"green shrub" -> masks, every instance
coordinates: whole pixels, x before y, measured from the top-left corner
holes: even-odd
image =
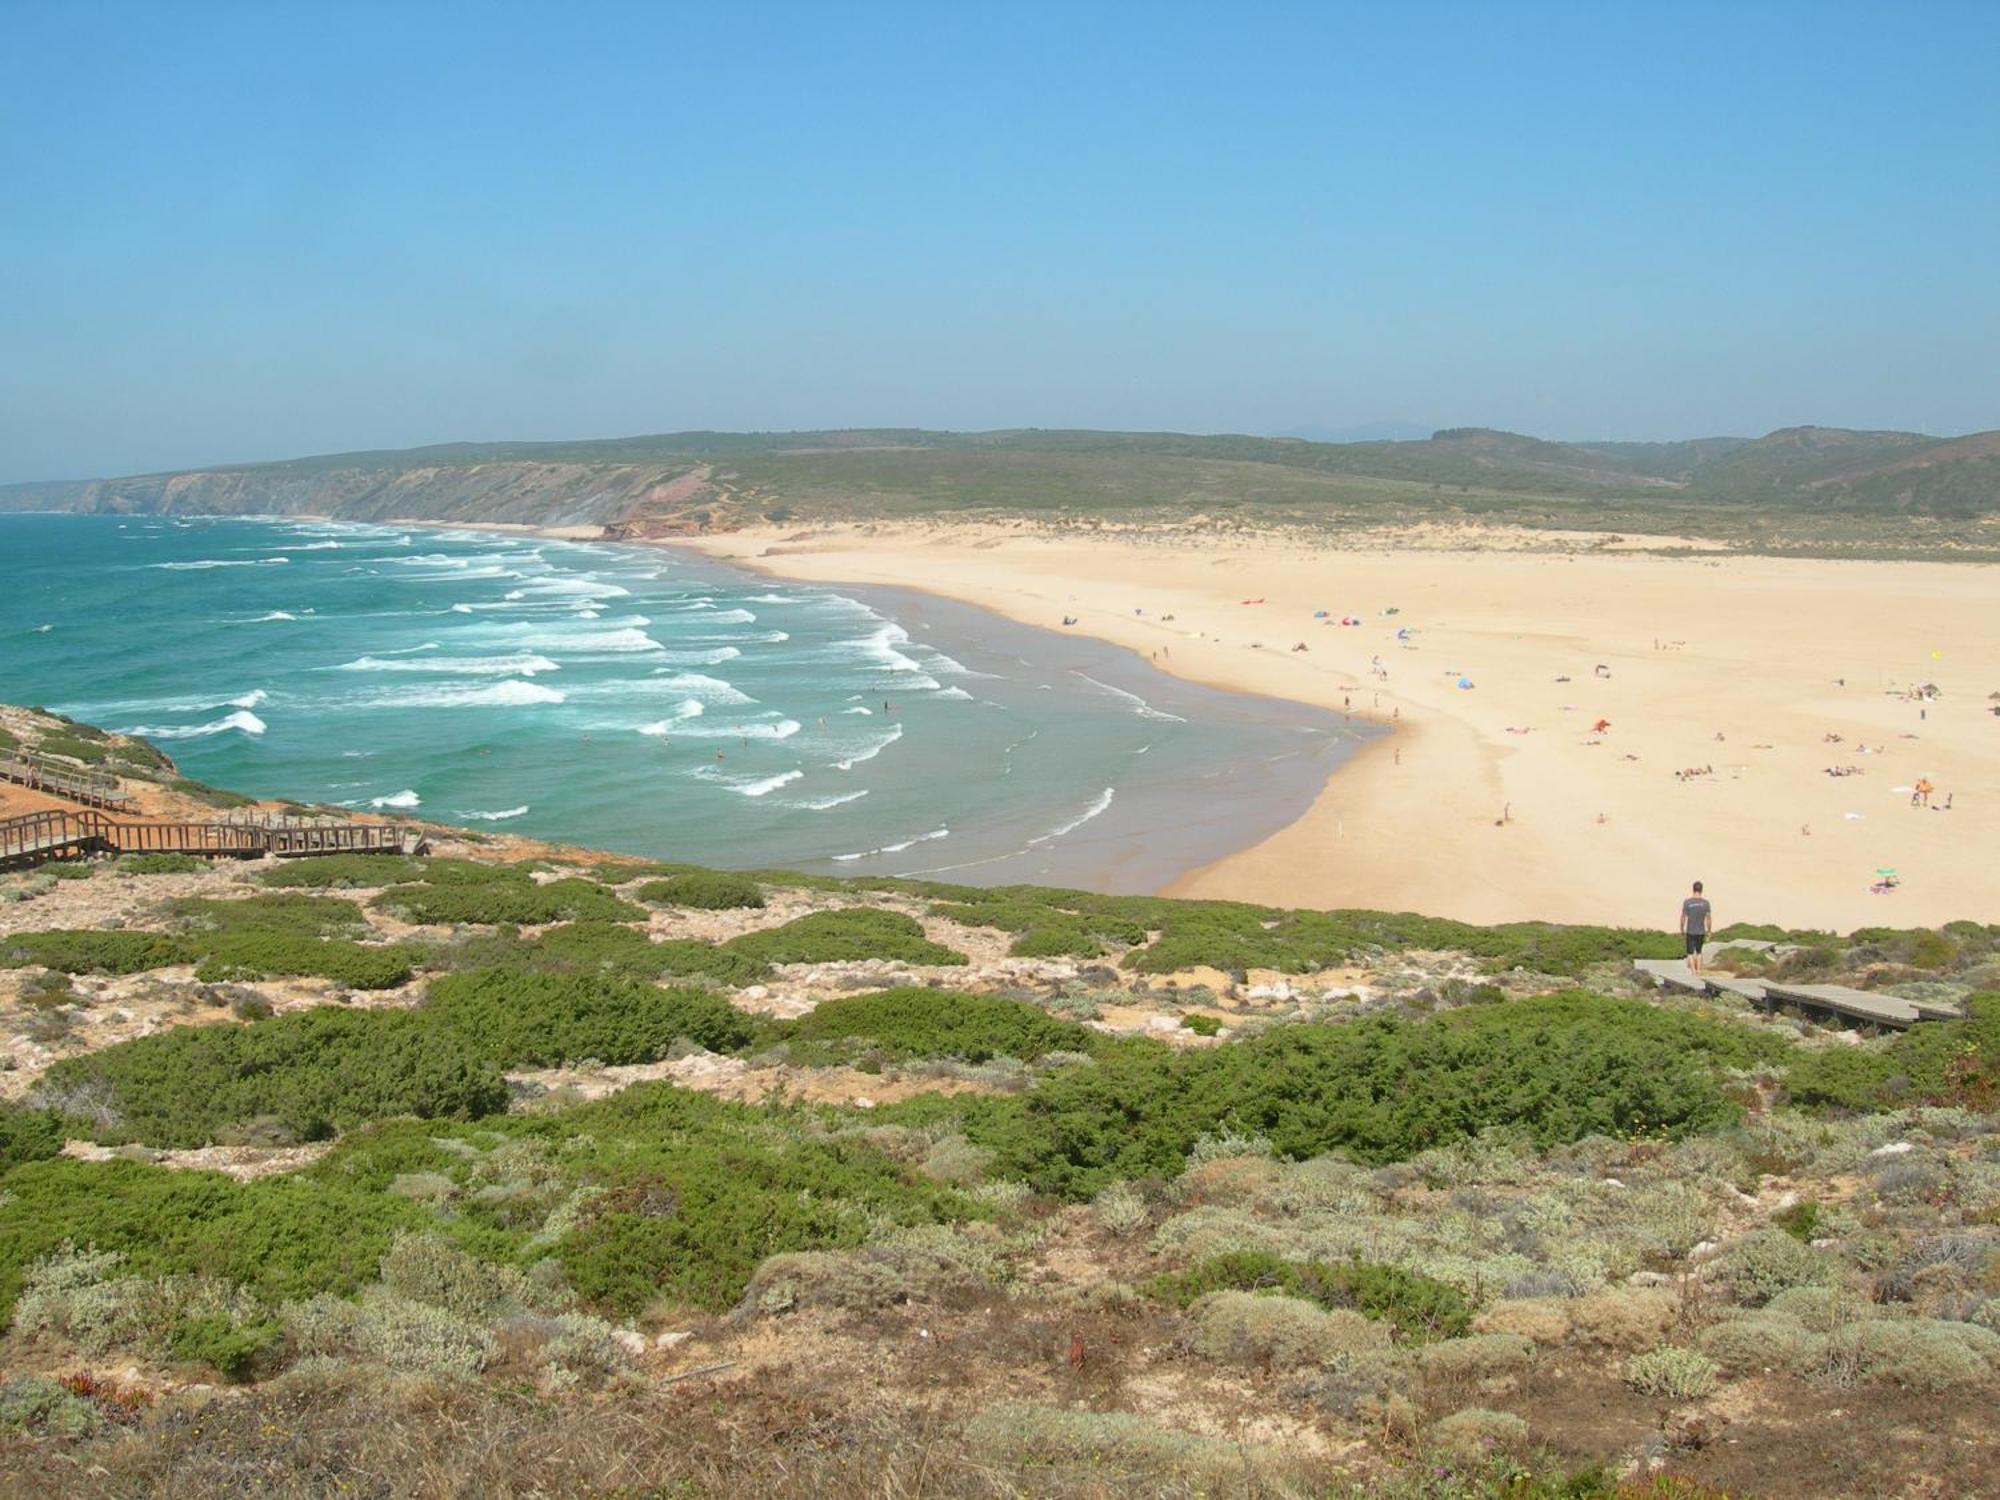
[[[217,788],[189,778],[178,777],[168,783],[170,789],[189,799],[217,808],[232,809],[255,805],[257,798]]]
[[[435,884],[439,862],[434,862],[425,883],[398,885],[386,889],[374,899],[373,906],[409,922],[430,925],[508,923],[533,926],[576,921],[624,922],[642,920],[644,910],[624,901],[598,883],[573,876],[538,885],[525,872],[488,879],[448,879]]]
[[[1462,1295],[1454,1288],[1431,1277],[1386,1264],[1355,1259],[1331,1264],[1317,1260],[1290,1262],[1264,1251],[1235,1251],[1213,1257],[1186,1272],[1161,1276],[1146,1285],[1149,1293],[1186,1306],[1205,1295],[1222,1290],[1275,1293],[1307,1300],[1327,1309],[1348,1309],[1393,1326],[1401,1337],[1410,1341],[1463,1336],[1471,1327],[1471,1313]]]
[[[419,1015],[427,1029],[459,1038],[465,1049],[504,1068],[558,1065],[591,1057],[611,1065],[645,1062],[661,1058],[676,1040],[684,1038],[712,1051],[734,1051],[748,1045],[758,1034],[756,1023],[721,998],[703,990],[667,989],[625,977],[559,974],[517,969],[495,969],[443,977],[433,982]]]
[[[66,1137],[59,1116],[52,1110],[26,1107],[8,1102],[0,1102],[0,1177],[19,1164],[56,1156],[61,1152]]]
[[[128,974],[195,961],[196,947],[182,938],[129,930],[51,930],[0,937],[0,967],[36,965],[71,973]]]
[[[1643,1395],[1663,1397],[1677,1401],[1692,1401],[1708,1395],[1714,1388],[1719,1370],[1716,1361],[1693,1349],[1666,1346],[1632,1357],[1624,1365],[1623,1378],[1632,1389]]]
[[[53,731],[44,733],[36,748],[40,754],[74,760],[93,766],[102,764],[110,754],[108,746],[72,732]],[[96,737],[102,739],[101,731]]]
[[[506,1087],[486,1059],[492,1054],[457,1032],[429,1025],[421,1015],[398,1011],[355,1011],[326,1006],[251,1024],[176,1028],[59,1062],[45,1076],[43,1091],[56,1099],[74,1092],[109,1100],[108,1119],[88,1123],[95,1139],[189,1148],[209,1143],[224,1128],[266,1116],[278,1121],[298,1140],[315,1140],[364,1122],[401,1114],[430,1118],[474,1118],[505,1108]]]
[[[763,964],[817,964],[872,959],[918,965],[961,966],[968,962],[965,956],[928,940],[916,920],[896,912],[862,908],[811,913],[781,926],[745,934],[723,945],[727,949]]]
[[[1760,1306],[1782,1292],[1797,1287],[1825,1285],[1833,1279],[1838,1268],[1831,1258],[1813,1249],[1779,1228],[1752,1232],[1732,1245],[1719,1260],[1720,1267],[1745,1305]]]
[[[922,988],[905,988],[829,1000],[787,1026],[786,1035],[802,1040],[846,1044],[841,1050],[854,1051],[856,1044],[897,1057],[951,1057],[978,1064],[1000,1055],[1032,1061],[1050,1052],[1089,1052],[1096,1046],[1098,1035],[1081,1026],[1057,1019],[1035,1007],[1008,999]]]
[[[1785,1086],[1791,1098],[1799,1104],[1861,1110],[1893,1108],[1916,1103],[1962,1104],[1990,1110],[2000,1105],[2000,993],[1986,992],[1968,997],[1965,1020],[1928,1022],[1871,1046],[1826,1048],[1802,1054],[1788,1069]]]
[[[1181,1021],[1182,1028],[1193,1031],[1198,1035],[1206,1037],[1216,1036],[1221,1029],[1221,1022],[1214,1016],[1197,1012],[1184,1014]]]
[[[285,1175],[238,1183],[218,1173],[176,1170],[123,1161],[89,1162],[60,1158],[22,1166],[9,1174],[0,1202],[0,1322],[9,1319],[29,1266],[72,1245],[122,1254],[126,1271],[143,1276],[200,1274],[247,1289],[268,1303],[327,1290],[346,1294],[370,1278],[398,1228],[415,1228],[427,1215],[417,1206],[332,1180]]]
[[[104,1419],[95,1404],[46,1376],[16,1376],[0,1384],[0,1432],[46,1435],[73,1440],[90,1436],[102,1426]]]
[[[283,862],[258,876],[259,884],[274,888],[307,889],[340,889],[384,887],[422,875],[423,861],[394,855],[335,854]]]
[[[281,1332],[274,1320],[242,1324],[222,1314],[212,1313],[181,1320],[173,1329],[168,1342],[169,1353],[177,1360],[208,1365],[232,1381],[247,1378],[255,1361],[275,1348]]]
[[[644,884],[636,892],[637,899],[655,905],[714,910],[763,908],[766,904],[764,892],[757,882],[746,877],[721,872],[699,871],[676,875]]]
[[[1632,1001],[1569,992],[1449,1012],[1421,1020],[1370,1018],[1343,1025],[1286,1025],[1234,1046],[1178,1052],[1144,1040],[1099,1045],[1093,1066],[1058,1070],[1022,1096],[960,1105],[970,1138],[996,1152],[997,1171],[1052,1193],[1085,1199],[1115,1179],[1175,1175],[1200,1137],[1232,1131],[1263,1136],[1284,1156],[1301,1159],[1339,1150],[1370,1164],[1402,1159],[1496,1126],[1518,1126],[1539,1146],[1596,1135],[1675,1137],[1728,1122],[1738,1116],[1721,1071],[1785,1053],[1789,1045],[1744,1028]]]
[[[738,986],[756,982],[768,973],[767,965],[748,955],[691,938],[654,942],[641,930],[614,922],[575,922],[547,929],[534,944],[518,945],[516,961],[532,966],[577,972],[621,973],[634,978],[708,978],[727,985]]]
[[[128,876],[165,875],[197,873],[207,868],[207,862],[192,855],[173,853],[144,853],[124,856],[118,860],[115,867],[118,874]]]
[[[1208,1295],[1192,1310],[1195,1321],[1194,1349],[1208,1358],[1280,1369],[1308,1365],[1323,1365],[1388,1350],[1388,1331],[1352,1311],[1328,1311],[1308,1301],[1283,1295],[1221,1291]]]

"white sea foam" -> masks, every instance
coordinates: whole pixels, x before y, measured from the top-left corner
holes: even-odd
[[[697,778],[722,786],[743,796],[755,798],[764,796],[803,777],[804,771],[795,768],[761,778],[747,780],[730,776],[706,766],[694,768]]]
[[[579,577],[547,576],[532,579],[525,584],[521,593],[594,598],[629,597],[630,591],[620,585],[585,576]]]
[[[894,743],[903,737],[904,727],[900,724],[892,726],[885,736],[872,745],[853,755],[835,763],[836,769],[849,772],[856,765],[873,759]]]
[[[274,610],[256,618],[253,623],[284,621],[295,621],[298,617],[292,613],[280,610]]]
[[[672,733],[677,726],[702,715],[705,711],[705,705],[698,699],[690,698],[681,703],[672,717],[639,726],[637,732],[643,735],[661,737]]]
[[[263,735],[267,729],[265,721],[246,709],[240,709],[220,719],[199,725],[139,725],[119,732],[151,739],[165,739],[169,740],[201,738],[234,730],[253,737]]]
[[[874,850],[832,856],[835,861],[850,862],[876,856],[902,852],[920,843],[943,839],[949,836],[949,827],[940,828],[898,843],[886,845]]]
[[[537,653],[486,657],[451,657],[406,655],[399,657],[364,656],[328,670],[359,672],[413,672],[454,674],[480,676],[527,676],[559,670],[561,664]]]
[[[375,708],[521,706],[564,703],[565,695],[560,691],[524,680],[511,679],[492,685],[450,684],[413,687],[359,701],[353,706]]]
[[[268,699],[268,693],[262,689],[256,689],[228,700],[229,707],[247,710],[254,708]]]
[[[418,793],[412,789],[405,789],[391,795],[370,799],[368,805],[374,808],[412,809],[420,805],[421,799]]]
[[[171,561],[148,565],[155,569],[173,571],[195,571],[231,567],[253,567],[289,563],[289,557],[277,556],[260,559],[208,559],[185,561]]]
[[[944,688],[935,695],[940,699],[947,699],[957,701],[974,701],[974,694],[956,686]]]
[[[660,642],[645,633],[642,627],[651,623],[645,616],[636,616],[599,623],[577,624],[525,621],[479,626],[465,634],[487,640],[506,641],[526,650],[561,653],[626,654],[642,652],[657,653],[664,649]]]
[[[716,705],[747,705],[756,701],[725,680],[695,672],[662,675],[656,685],[668,691],[685,693],[697,696],[706,703]]]
[[[514,808],[494,811],[472,810],[459,810],[455,816],[468,820],[496,822],[510,820],[524,815],[530,811],[530,806],[525,804]]]
[[[774,593],[768,593],[759,595],[747,596],[747,602],[786,605],[796,605],[810,602],[804,598]]]
[[[1087,683],[1127,703],[1133,712],[1142,717],[1161,721],[1181,723],[1187,722],[1183,717],[1157,710],[1141,696],[1102,682],[1078,670],[1072,674]]]
[[[1109,809],[1115,797],[1115,789],[1107,787],[1077,816],[1045,834],[1029,840],[1031,846],[1043,844],[1060,838],[1074,831]]]
[[[730,738],[771,741],[787,739],[800,732],[801,726],[797,720],[785,719],[729,723],[710,722],[698,727],[685,728],[682,732],[692,737],[711,739],[725,739]]]
[[[867,788],[847,793],[804,799],[787,805],[803,810],[824,811],[858,800],[870,794]]]
[[[677,665],[712,666],[739,658],[743,653],[735,646],[724,646],[705,650],[687,651],[664,650],[661,654],[660,660]]]

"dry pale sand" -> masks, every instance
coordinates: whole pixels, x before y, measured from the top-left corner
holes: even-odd
[[[1043,535],[1017,527],[876,526],[808,533],[750,532],[699,539],[701,550],[788,578],[915,587],[984,606],[1027,624],[1073,627],[1152,655],[1163,669],[1204,683],[1342,708],[1394,725],[1334,776],[1307,816],[1272,838],[1176,881],[1170,892],[1290,905],[1403,909],[1480,921],[1535,919],[1672,927],[1689,881],[1705,879],[1719,918],[1836,928],[2000,918],[2000,699],[2000,575],[1991,566],[1491,551],[1314,550],[1287,539]],[[1950,812],[1912,809],[1909,788],[1927,775]],[[1871,893],[1878,866],[1898,871],[1898,890]],[[1923,706],[1907,690],[1928,681],[1944,691]],[[1352,628],[1313,619],[1319,609],[1363,620]],[[1699,766],[1714,772],[1683,782],[1675,772]]]

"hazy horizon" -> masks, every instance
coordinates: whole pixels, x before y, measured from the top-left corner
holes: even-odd
[[[558,440],[691,430],[1096,428],[1309,436],[1483,425],[1576,442],[1746,436],[1803,424],[1954,434],[2000,428],[2000,201],[1982,191],[2000,122],[1985,63],[2000,47],[2000,7],[1936,4],[1680,5],[1655,13],[1582,6],[1011,5],[947,11],[910,5],[269,7],[106,4],[14,8],[0,71],[0,152],[10,230],[0,243],[0,483],[80,479],[459,441]]]

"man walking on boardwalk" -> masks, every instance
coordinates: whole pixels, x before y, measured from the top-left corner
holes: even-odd
[[[1711,905],[1703,894],[1703,883],[1698,880],[1693,883],[1691,896],[1684,900],[1681,910],[1680,929],[1685,941],[1686,962],[1690,971],[1697,974],[1701,972],[1702,951],[1706,938],[1712,930],[1713,918]]]

